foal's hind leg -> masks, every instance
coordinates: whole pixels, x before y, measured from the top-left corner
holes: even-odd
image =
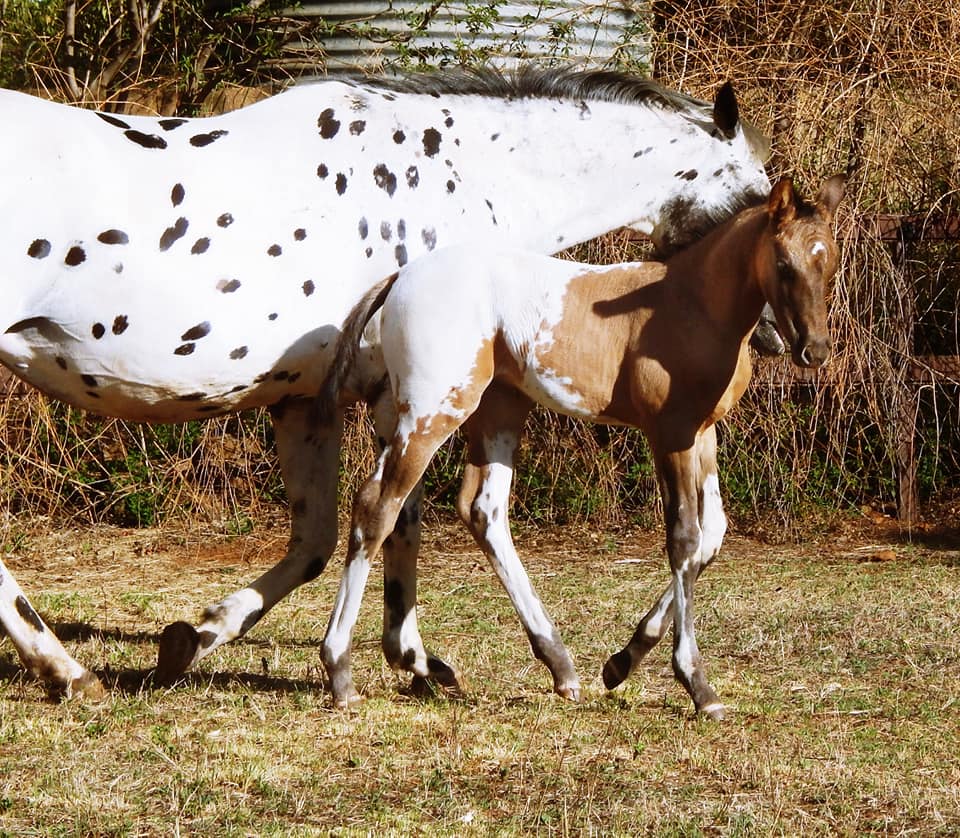
[[[726,522],[720,494],[716,458],[716,437],[715,426],[709,426],[699,437],[697,446],[698,474],[698,515],[701,532],[699,558],[696,574],[697,578],[718,555],[726,529]],[[607,689],[613,689],[625,680],[650,650],[659,642],[674,619],[674,585],[670,584],[640,622],[626,647],[608,659],[603,669],[603,679]],[[722,708],[712,715],[722,715]]]
[[[553,677],[555,693],[578,702],[581,696],[580,682],[571,657],[535,591],[515,549],[509,528],[508,513],[514,457],[521,438],[523,426],[532,404],[528,398],[512,388],[495,384],[486,391],[477,411],[465,426],[468,434],[468,462],[458,503],[459,514],[490,561],[517,612],[526,632],[535,656],[547,666]]]
[[[420,544],[423,485],[421,480],[408,497],[399,514],[394,530],[383,543],[384,613],[382,647],[386,660],[393,669],[408,671],[413,675],[412,693],[429,694],[434,684],[449,695],[462,695],[463,689],[457,670],[425,649],[417,623],[417,564]],[[374,424],[382,441],[398,422],[393,396],[388,390],[373,406]]]
[[[252,583],[205,610],[202,623],[196,628],[185,622],[171,624],[162,632],[155,678],[159,684],[172,682],[219,646],[246,633],[280,600],[300,585],[317,577],[324,569],[336,546],[337,538],[337,482],[343,420],[340,411],[329,424],[317,426],[311,400],[288,400],[272,409],[280,465],[290,505],[292,531],[285,557]]]
[[[426,415],[409,411],[402,416],[395,433],[379,458],[376,471],[358,491],[354,503],[346,565],[322,647],[322,656],[328,675],[335,706],[346,706],[359,699],[352,678],[350,654],[351,639],[372,560],[394,528],[408,496],[415,490],[435,451],[456,429],[462,421],[443,413]],[[429,672],[416,673],[426,677]]]

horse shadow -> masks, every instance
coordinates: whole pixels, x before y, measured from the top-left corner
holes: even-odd
[[[325,682],[318,665],[317,678],[293,678],[271,675],[267,670],[267,662],[263,658],[263,673],[239,672],[187,672],[172,685],[177,688],[190,688],[213,687],[225,690],[241,687],[260,692],[282,694],[326,691]],[[47,624],[61,642],[114,641],[127,645],[149,644],[158,645],[160,634],[155,631],[129,631],[118,628],[101,628],[82,622],[58,622]],[[133,696],[169,689],[171,685],[154,685],[155,668],[113,667],[106,663],[92,669],[109,693]],[[15,656],[9,657],[0,656],[0,682],[12,683],[29,677]],[[272,649],[270,641],[244,638],[237,642]],[[58,696],[50,695],[50,700],[58,700]],[[0,640],[5,636],[0,629]]]

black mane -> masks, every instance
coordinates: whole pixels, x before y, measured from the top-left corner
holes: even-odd
[[[651,80],[612,70],[586,70],[567,67],[557,68],[542,68],[535,65],[524,65],[512,72],[502,72],[490,67],[415,73],[397,77],[363,78],[362,85],[399,92],[432,95],[476,95],[503,98],[555,98],[613,102],[617,103],[654,105],[677,111],[694,111],[709,115],[712,104],[664,87]]]

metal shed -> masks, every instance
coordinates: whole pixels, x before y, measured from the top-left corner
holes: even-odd
[[[285,68],[298,74],[335,75],[373,73],[483,61],[507,68],[526,58],[552,63],[574,61],[592,66],[617,65],[646,70],[649,53],[648,28],[650,4],[620,0],[587,3],[580,0],[528,0],[522,3],[497,0],[342,0],[338,2],[308,2],[287,14],[307,23],[303,36],[287,45],[282,62]]]

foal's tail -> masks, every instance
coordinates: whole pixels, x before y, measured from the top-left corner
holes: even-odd
[[[344,322],[336,345],[334,359],[316,398],[315,405],[318,419],[323,422],[329,421],[335,412],[344,383],[354,364],[363,331],[374,314],[382,307],[390,290],[400,274],[395,272],[369,290],[353,308]]]

